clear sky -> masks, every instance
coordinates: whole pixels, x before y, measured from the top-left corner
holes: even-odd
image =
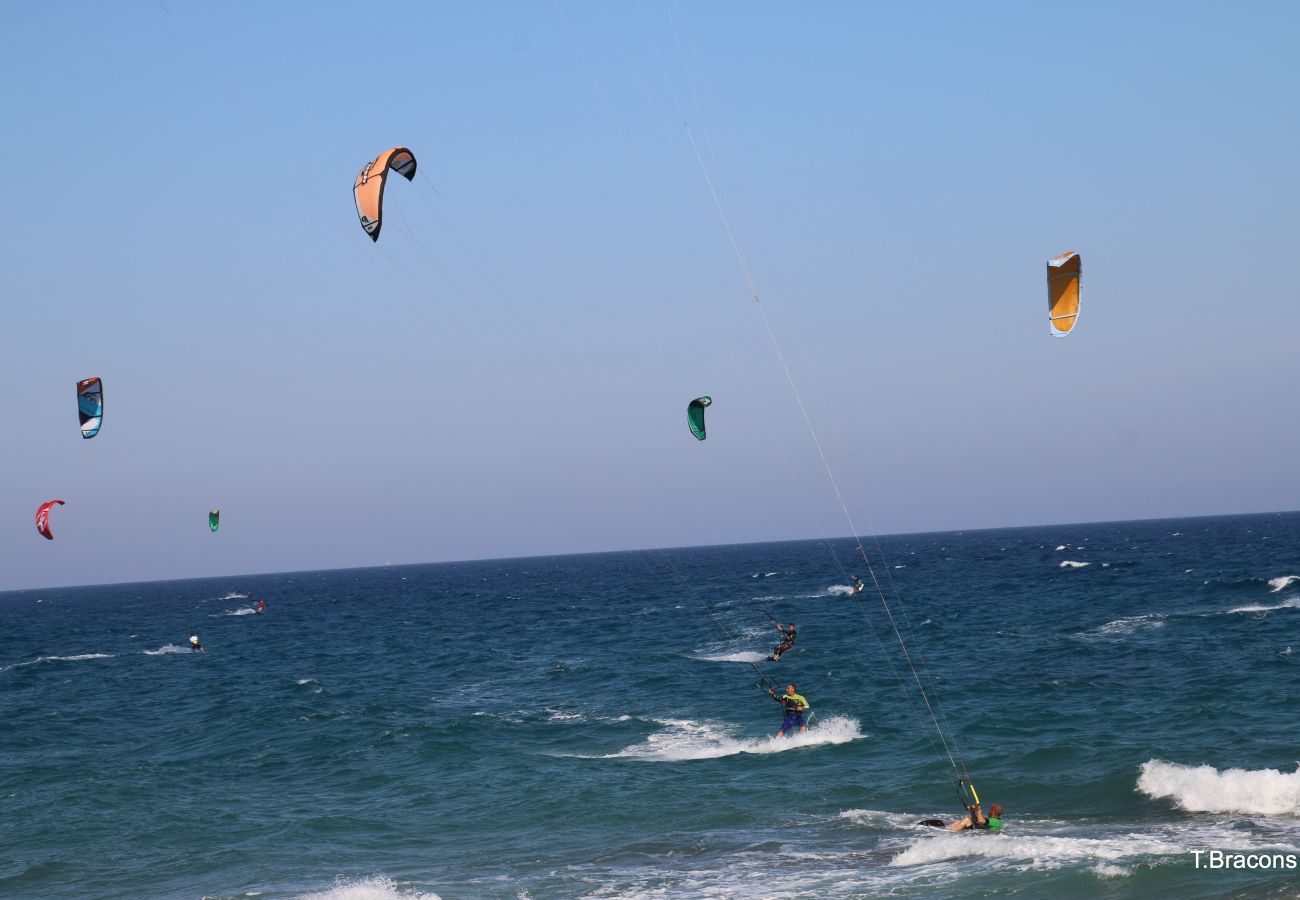
[[[0,331],[0,588],[808,537],[848,531],[704,184],[713,180],[854,516],[878,533],[1300,508],[1296,246],[1300,246],[1300,4],[714,3],[267,3],[123,2],[0,4],[0,96],[5,114],[4,321]],[[382,239],[374,246],[356,221],[350,185],[365,161],[397,143],[415,150],[421,174],[389,185]],[[1069,248],[1084,255],[1084,310],[1076,333],[1062,341],[1048,335],[1043,261]],[[107,416],[99,438],[80,439],[72,388],[90,374],[104,378]],[[709,440],[697,444],[685,427],[686,402],[709,393]],[[34,508],[57,496],[52,544],[34,533]],[[206,512],[221,507],[221,533],[208,533]]]

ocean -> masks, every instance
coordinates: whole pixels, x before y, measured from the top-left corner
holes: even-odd
[[[1300,513],[889,536],[865,545],[955,759],[966,764],[982,800],[1006,805],[1004,834],[949,834],[914,823],[960,815],[952,768],[853,541],[805,541],[23,591],[0,594],[0,895],[7,897],[523,898],[959,896],[1146,897],[1297,896],[1300,867],[1300,661]],[[782,709],[759,688],[752,661],[774,683],[795,682],[815,712],[807,735],[776,739]],[[777,635],[766,614],[798,625],[798,642],[777,664],[764,661]],[[207,650],[197,655],[186,646],[192,628]],[[851,575],[868,579],[863,594],[848,592]]]

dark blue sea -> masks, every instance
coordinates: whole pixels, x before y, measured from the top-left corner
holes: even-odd
[[[1300,790],[1300,513],[894,536],[866,542],[877,577],[956,759],[968,767],[983,801],[1005,804],[1005,834],[947,834],[914,823],[960,815],[953,769],[853,541],[796,542],[224,578],[0,593],[0,896],[13,897],[627,898],[925,896],[1155,897],[1296,896],[1300,874]],[[796,682],[815,712],[807,735],[776,739],[781,710],[758,686],[752,662],[775,683]],[[797,645],[776,664],[763,660],[776,638],[765,612],[799,626]],[[1252,868],[1211,868],[1211,851],[1236,855]],[[845,587],[856,573],[869,587],[855,597]],[[189,652],[188,630],[195,629],[207,653]]]

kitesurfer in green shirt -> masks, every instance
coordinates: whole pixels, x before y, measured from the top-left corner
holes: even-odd
[[[768,693],[775,699],[783,705],[785,714],[782,724],[776,735],[778,737],[783,737],[787,731],[797,726],[801,734],[807,731],[805,715],[809,708],[807,701],[803,696],[797,693],[795,684],[789,683],[783,695],[778,695],[774,689],[769,688]]]
[[[1002,816],[1003,806],[997,802],[990,806],[989,812],[986,817],[978,804],[967,807],[968,816],[954,822],[947,826],[949,831],[960,831],[968,829],[979,830],[986,830],[992,833],[1001,833],[1003,826]]]

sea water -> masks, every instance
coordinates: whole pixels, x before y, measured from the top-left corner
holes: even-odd
[[[1021,894],[1060,897],[1283,895],[1300,885],[1300,797],[1300,656],[1300,514],[901,535],[867,542],[875,581],[850,541],[778,543],[11,592],[0,596],[0,895],[18,897],[504,897],[809,897]],[[947,834],[914,823],[961,815],[954,779],[965,764],[983,801],[1005,804],[1005,834]],[[758,685],[754,665],[774,684],[796,683],[815,711],[808,734],[775,738],[782,710]],[[764,660],[778,638],[766,614],[799,627],[797,644],[775,664]],[[885,595],[942,731],[934,726],[875,586]],[[1211,852],[1241,855],[1253,868],[1211,868]],[[187,648],[191,628],[208,652]]]

